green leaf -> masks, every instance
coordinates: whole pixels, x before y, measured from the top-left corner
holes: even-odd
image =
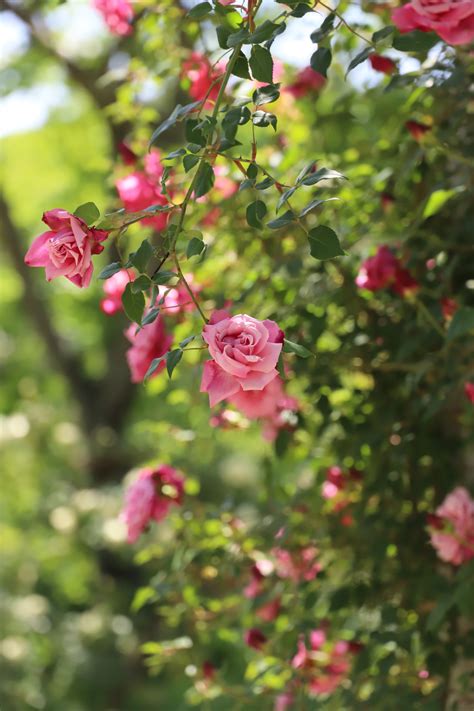
[[[232,33],[227,36],[227,40],[226,48],[231,48],[235,47],[240,44],[245,44],[249,43],[249,37],[250,35],[247,29],[240,29],[239,31]]]
[[[132,265],[141,273],[145,272],[147,266],[149,261],[152,257],[154,253],[151,244],[146,238],[141,244],[138,250],[130,255],[129,260]]]
[[[304,207],[300,213],[299,217],[303,217],[307,214],[314,209],[327,202],[332,201],[337,201],[339,198],[334,197],[330,198],[322,199],[317,199],[313,200]]]
[[[332,59],[332,54],[330,49],[324,47],[320,47],[312,54],[310,61],[310,65],[313,70],[319,73],[325,77],[327,77],[327,71],[331,63]]]
[[[149,324],[154,322],[159,315],[161,309],[157,308],[152,308],[146,313],[147,314],[143,317],[141,326],[145,326]]]
[[[133,599],[131,606],[131,610],[135,613],[142,609],[145,604],[149,602],[156,601],[158,597],[157,592],[151,587],[140,587],[136,592]]]
[[[262,221],[268,211],[264,202],[257,200],[247,206],[246,214],[246,218],[249,225],[258,229],[262,228]]]
[[[446,202],[458,193],[463,191],[463,186],[449,190],[441,189],[435,191],[430,195],[424,208],[423,215],[425,219],[434,215],[443,207]]]
[[[144,291],[150,288],[152,285],[151,279],[147,275],[143,274],[136,279],[131,283],[131,288],[134,294],[140,291]]]
[[[440,40],[439,36],[432,32],[424,32],[419,30],[415,30],[411,32],[397,35],[393,42],[393,47],[398,50],[408,52],[426,52],[439,42]]]
[[[205,248],[205,243],[201,239],[197,237],[193,237],[189,242],[186,249],[186,253],[187,259],[201,254]]]
[[[184,156],[183,161],[183,166],[186,173],[190,171],[199,161],[200,160],[199,156],[188,154]]]
[[[346,75],[353,69],[360,64],[366,60],[372,52],[372,47],[366,47],[353,58],[350,63],[347,70]]]
[[[248,36],[248,43],[253,44],[260,44],[265,41],[270,39],[275,35],[279,33],[281,26],[266,19],[262,24],[258,26],[252,34]]]
[[[243,52],[240,52],[234,65],[232,72],[233,75],[244,79],[251,79],[247,59]]]
[[[300,18],[304,16],[309,13],[314,11],[312,7],[307,4],[303,2],[301,2],[296,5],[296,6],[290,14],[294,17]]]
[[[201,2],[192,8],[187,14],[188,17],[192,19],[200,19],[204,17],[209,14],[212,10],[212,5],[208,2]]]
[[[183,355],[183,350],[179,348],[174,350],[170,351],[166,354],[166,365],[169,378],[171,378],[174,370],[180,361]]]
[[[455,602],[455,598],[450,592],[438,598],[438,602],[435,608],[430,613],[427,620],[427,629],[430,631],[434,631],[440,625]]]
[[[279,217],[267,223],[267,227],[271,229],[278,229],[287,225],[295,221],[296,215],[290,210],[288,210]]]
[[[185,116],[201,105],[202,101],[197,101],[183,106],[179,104],[175,107],[169,117],[156,128],[150,139],[149,148],[154,144],[159,136],[173,126],[174,126],[179,119]]]
[[[255,80],[271,84],[273,80],[273,60],[270,51],[264,47],[255,44],[252,48],[249,62],[253,77]]]
[[[283,205],[288,201],[295,192],[297,189],[297,187],[292,187],[281,194],[276,207],[276,211],[278,212]]]
[[[233,31],[229,28],[225,27],[221,25],[216,28],[216,31],[219,47],[224,50],[228,48],[227,41]]]
[[[175,272],[165,270],[161,270],[152,276],[152,281],[156,284],[160,285],[169,282],[173,278],[178,276]]]
[[[283,352],[288,353],[292,353],[302,358],[308,358],[315,355],[311,351],[304,346],[291,341],[285,338],[283,346]]]
[[[180,348],[185,348],[185,346],[192,342],[192,341],[196,339],[196,335],[192,335],[182,340],[179,344]]]
[[[145,306],[145,298],[142,292],[134,293],[132,290],[132,283],[128,283],[122,295],[122,303],[126,314],[131,321],[141,324],[142,317]]]
[[[337,171],[330,169],[326,168],[322,168],[310,174],[303,178],[300,184],[307,186],[311,186],[323,180],[338,179],[345,179],[345,176]]]
[[[271,125],[276,132],[277,126],[277,118],[275,114],[262,111],[258,110],[252,114],[252,122],[255,126],[260,127],[266,127]]]
[[[372,43],[377,43],[389,37],[394,33],[395,29],[394,25],[389,25],[373,33],[372,38]]]
[[[100,216],[100,212],[95,203],[91,202],[87,202],[77,207],[74,211],[74,215],[78,217],[84,221],[89,226],[93,224],[97,221]]]
[[[253,92],[252,99],[253,103],[257,106],[261,106],[265,104],[274,102],[279,98],[280,94],[279,89],[281,84],[269,84],[259,88]]]
[[[267,177],[255,185],[256,190],[265,190],[274,185],[275,181],[271,177]]]
[[[222,121],[222,126],[226,137],[234,139],[238,126],[246,123],[250,120],[251,114],[248,108],[244,106],[240,107],[235,107],[228,110],[225,115]]]
[[[213,169],[211,165],[206,161],[202,162],[198,171],[195,187],[194,193],[196,198],[201,197],[209,192],[212,188],[214,184],[215,177]]]
[[[258,166],[254,163],[250,163],[247,169],[247,174],[248,178],[253,179],[257,178],[258,172]]]
[[[112,276],[118,272],[123,268],[120,262],[113,262],[102,269],[102,270],[98,276],[98,279],[104,280],[108,279]]]
[[[320,27],[311,33],[310,38],[313,43],[318,43],[331,32],[334,28],[334,24],[336,17],[335,13],[330,13],[324,20]]]
[[[324,225],[320,225],[309,232],[308,238],[310,246],[310,252],[313,257],[320,260],[324,260],[331,259],[338,256],[343,256],[346,254],[342,248],[336,233],[330,228]]]
[[[447,334],[447,339],[449,342],[474,330],[474,308],[465,306],[459,309],[454,315],[450,324]]]
[[[143,381],[145,382],[153,375],[160,365],[165,359],[167,355],[165,355],[158,358],[153,359],[148,369],[145,374]]]

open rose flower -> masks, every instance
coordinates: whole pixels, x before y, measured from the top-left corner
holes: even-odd
[[[441,560],[452,563],[454,565],[459,565],[474,558],[474,501],[470,496],[468,491],[462,487],[456,487],[436,510],[436,515],[429,520],[430,526],[431,542]]]
[[[220,63],[215,67],[212,66],[208,58],[204,55],[198,52],[192,52],[189,58],[183,62],[181,75],[191,83],[187,91],[193,100],[200,101],[207,97],[206,107],[210,106],[212,101],[216,100],[220,87],[220,82],[217,81],[224,71],[224,66]]]
[[[321,74],[317,72],[309,66],[299,71],[293,83],[289,84],[286,88],[287,92],[297,99],[301,98],[312,92],[316,92],[322,89],[326,82],[326,78]]]
[[[93,0],[93,5],[102,15],[110,31],[114,34],[121,36],[125,36],[132,33],[132,23],[134,16],[132,5],[128,0]]]
[[[133,212],[139,212],[153,205],[166,205],[168,202],[167,198],[162,194],[161,189],[146,173],[139,171],[135,171],[124,177],[120,178],[116,181],[116,187],[120,198],[126,210]],[[166,225],[168,220],[168,216],[167,212],[162,212],[142,219],[143,224],[151,226],[158,231],[162,230]]]
[[[410,0],[412,1],[394,10],[392,14],[392,21],[403,34],[417,29],[425,32],[434,31],[448,44],[457,45],[470,43],[474,38],[474,3],[470,0]]]
[[[278,375],[276,368],[277,362],[282,349],[284,335],[275,322],[268,320],[260,321],[245,314],[231,316],[225,311],[216,311],[212,316],[209,323],[203,328],[203,339],[207,343],[212,360],[205,361],[200,392],[208,392],[211,407],[225,399],[228,399],[240,392],[261,391]]]
[[[165,355],[170,348],[173,338],[166,333],[163,320],[160,315],[152,323],[146,325],[137,331],[137,324],[131,324],[125,333],[126,336],[132,345],[127,351],[126,356],[131,374],[131,380],[135,383],[142,382],[149,367],[154,359]],[[164,360],[160,364],[151,377],[155,377],[165,366]]]
[[[127,284],[135,279],[134,271],[122,269],[105,281],[103,287],[105,297],[101,300],[100,307],[103,312],[108,315],[113,315],[123,310],[122,296]]]
[[[397,293],[403,296],[408,292],[418,289],[418,284],[408,271],[403,267],[399,261],[388,247],[384,245],[379,247],[376,254],[364,261],[355,280],[358,287],[366,289],[370,291],[377,291],[386,288],[391,288]]]
[[[104,248],[101,244],[108,236],[108,232],[90,227],[81,219],[63,209],[54,209],[44,213],[42,219],[50,229],[36,238],[25,255],[25,262],[28,266],[45,268],[46,278],[48,282],[57,277],[63,276],[79,287],[87,287],[90,283],[93,271],[92,255],[101,253]]]
[[[129,543],[134,543],[152,520],[159,521],[166,517],[171,506],[181,504],[184,496],[184,479],[172,466],[162,465],[154,469],[146,468],[141,470],[137,479],[130,485],[125,494],[125,503],[121,516],[127,527],[128,534],[127,539]]]

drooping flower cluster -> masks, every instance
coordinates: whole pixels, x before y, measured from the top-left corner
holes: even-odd
[[[102,243],[108,236],[109,232],[90,227],[80,218],[62,209],[54,209],[44,213],[42,219],[50,229],[37,237],[33,242],[25,256],[25,262],[28,266],[45,268],[46,278],[48,282],[57,277],[63,276],[80,288],[87,287],[90,283],[93,271],[92,255],[98,254],[104,250]]]
[[[93,0],[93,5],[102,15],[110,31],[114,34],[121,36],[125,36],[131,34],[133,30],[132,24],[134,17],[134,13],[131,3],[127,0]]]
[[[474,3],[470,0],[412,0],[401,7],[394,10],[392,14],[392,21],[403,34],[417,29],[426,32],[434,31],[448,44],[457,45],[470,43],[474,38]]]
[[[387,246],[384,245],[379,247],[376,254],[363,262],[356,278],[356,285],[360,288],[366,289],[373,292],[389,288],[401,296],[404,296],[418,288],[418,283]]]
[[[474,558],[474,501],[464,487],[456,487],[436,510],[435,515],[429,516],[428,521],[432,544],[436,550],[440,559],[455,565],[460,565]]]
[[[184,490],[184,477],[175,469],[168,465],[161,465],[156,468],[145,468],[141,470],[137,478],[126,491],[124,507],[121,515],[127,527],[128,542],[133,544],[153,520],[158,522],[166,517],[172,505],[179,505],[183,502]]]

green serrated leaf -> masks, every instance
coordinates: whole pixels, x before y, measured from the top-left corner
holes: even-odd
[[[186,173],[190,171],[192,168],[196,166],[200,159],[199,156],[188,154],[184,156],[183,161],[183,166]]]
[[[326,168],[322,168],[310,174],[303,178],[300,184],[307,186],[311,186],[323,180],[336,179],[346,179],[344,175],[334,170]]]
[[[146,238],[141,244],[137,251],[131,254],[129,260],[132,265],[141,273],[145,272],[147,267],[148,263],[154,254],[153,249],[149,241]]]
[[[143,380],[145,382],[154,374],[166,357],[166,355],[165,355],[158,358],[153,359],[147,371],[146,372]]]
[[[262,227],[262,221],[268,211],[264,202],[257,200],[248,205],[246,211],[246,215],[247,223],[252,227],[259,229]]]
[[[320,27],[312,32],[310,36],[312,43],[318,43],[328,35],[334,28],[334,24],[336,17],[335,13],[330,13],[324,20]]]
[[[140,291],[144,291],[150,288],[152,284],[151,280],[146,274],[142,274],[131,283],[131,288],[134,294]]]
[[[310,246],[310,252],[313,257],[320,260],[324,260],[331,259],[338,256],[343,256],[346,254],[340,244],[337,234],[330,228],[324,225],[320,225],[309,232],[308,238]]]
[[[296,215],[290,210],[288,210],[279,217],[267,223],[267,227],[271,229],[278,229],[287,225],[295,221]]]
[[[297,189],[297,187],[292,187],[282,193],[278,201],[276,208],[276,212],[278,212],[283,205],[288,201],[295,192]]]
[[[191,257],[200,255],[205,248],[205,243],[201,239],[197,237],[193,237],[189,242],[186,249],[186,254],[187,258],[191,258]]]
[[[280,95],[279,89],[281,84],[269,84],[259,88],[253,92],[252,99],[253,103],[257,106],[261,106],[268,103],[272,103],[278,99]]]
[[[271,125],[276,132],[277,126],[277,118],[275,114],[262,111],[258,110],[260,111],[255,111],[252,115],[252,122],[255,126],[260,127],[266,127]]]
[[[309,349],[301,345],[291,341],[285,338],[283,346],[283,352],[288,353],[292,353],[302,358],[308,358],[314,355]]]
[[[196,198],[201,197],[209,192],[212,188],[214,184],[215,177],[213,169],[211,165],[207,161],[203,161],[200,166],[198,172],[196,180],[194,193]]]
[[[145,298],[142,292],[134,293],[132,289],[132,284],[130,281],[126,286],[122,296],[122,303],[126,314],[131,321],[140,324],[145,306]]]
[[[152,276],[152,281],[156,284],[160,285],[169,282],[173,278],[178,276],[175,272],[163,270],[161,270]]]
[[[142,326],[145,326],[149,324],[154,322],[159,315],[161,309],[157,308],[151,308],[145,315],[142,320]]]
[[[91,202],[87,202],[77,207],[74,211],[74,215],[78,217],[84,221],[89,226],[93,224],[98,220],[100,216],[100,212],[95,203]]]
[[[300,213],[299,217],[303,217],[309,213],[309,212],[327,202],[332,201],[337,201],[339,198],[334,197],[330,198],[322,199],[317,199],[313,200],[304,207]]]
[[[273,61],[272,56],[268,49],[258,45],[254,45],[252,48],[249,62],[253,77],[255,80],[271,84],[273,80]]]
[[[171,378],[174,370],[180,361],[183,355],[183,351],[179,348],[168,352],[166,355],[166,365],[169,378]]]
[[[313,70],[319,73],[325,77],[327,77],[327,71],[331,63],[332,59],[332,54],[330,48],[320,47],[312,54],[310,61],[310,65]]]
[[[372,47],[366,47],[353,58],[350,63],[347,70],[346,75],[353,69],[366,60],[372,52]]]
[[[248,61],[245,55],[241,51],[236,60],[232,70],[232,74],[240,78],[247,79],[251,79],[248,65]]]
[[[102,269],[98,276],[98,279],[103,280],[109,279],[112,276],[118,272],[124,267],[118,262],[113,262]]]
[[[395,28],[393,25],[389,25],[373,33],[372,38],[372,42],[375,44],[384,40],[391,36],[395,32]]]
[[[212,10],[212,5],[208,2],[201,2],[193,7],[187,14],[189,18],[198,20],[208,15]]]
[[[247,42],[251,44],[260,44],[270,39],[277,33],[280,31],[280,25],[267,20],[257,27],[253,33],[248,36]]]

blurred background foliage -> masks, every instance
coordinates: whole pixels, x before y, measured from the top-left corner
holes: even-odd
[[[122,171],[116,145],[125,137],[141,156],[152,129],[186,93],[179,66],[197,40],[199,23],[182,24],[182,9],[176,2],[150,3],[132,38],[112,39],[86,2],[1,2],[0,29],[20,38],[2,59],[0,82],[4,103],[27,89],[30,103],[17,104],[19,128],[6,129],[1,140],[0,389],[1,707],[6,710],[95,711],[183,708],[272,708],[274,694],[284,689],[299,634],[329,621],[336,637],[362,644],[349,681],[328,698],[298,701],[300,709],[415,709],[472,708],[468,680],[474,648],[472,624],[472,565],[456,572],[438,563],[425,529],[425,517],[455,485],[474,482],[473,411],[461,390],[472,371],[473,341],[465,324],[459,338],[447,339],[439,300],[452,297],[471,314],[474,306],[472,168],[474,147],[470,56],[438,44],[427,57],[392,54],[406,69],[392,80],[361,66],[344,79],[348,58],[360,49],[357,37],[339,32],[332,48],[337,58],[324,91],[295,100],[286,93],[275,106],[280,132],[262,132],[258,159],[289,184],[309,159],[340,171],[349,178],[342,186],[318,188],[318,194],[340,198],[322,207],[324,222],[336,229],[349,256],[328,263],[312,260],[303,237],[292,228],[257,235],[245,222],[245,208],[250,199],[244,190],[222,203],[218,224],[202,228],[210,248],[204,262],[190,269],[203,286],[206,308],[231,300],[235,310],[278,321],[288,337],[316,352],[316,359],[289,358],[289,392],[301,402],[298,427],[272,444],[263,441],[256,423],[221,431],[210,427],[207,398],[197,392],[201,366],[197,354],[187,353],[170,382],[164,373],[143,386],[131,386],[125,360],[124,315],[106,318],[98,308],[103,285],[96,280],[83,293],[64,280],[44,284],[42,274],[21,265],[27,246],[39,231],[42,211],[92,200],[103,210],[119,207],[112,177]],[[132,547],[125,545],[123,525],[118,521],[124,477],[134,468],[156,461],[171,463],[187,474],[186,504]],[[323,572],[296,588],[288,581],[277,583],[283,611],[274,623],[256,623],[254,604],[242,596],[255,556],[269,551],[282,525],[292,546],[317,545]],[[416,302],[387,292],[363,293],[353,283],[361,260],[382,242],[391,245],[423,286]],[[361,470],[363,478],[351,491],[352,526],[341,525],[341,517],[320,494],[330,465]],[[361,31],[383,26],[385,9],[372,2],[353,17]],[[245,646],[241,630],[260,625],[272,644],[265,656]],[[285,61],[314,27],[305,16],[280,49]],[[33,127],[21,125],[45,84],[50,108]],[[201,329],[195,316],[171,325],[177,341]],[[213,688],[199,682],[204,661],[210,661],[222,676]],[[432,128],[420,144],[405,129],[406,120],[422,121]],[[132,249],[151,231],[135,224],[126,236]],[[180,143],[173,131],[159,147],[164,153]],[[271,212],[278,198],[268,191],[264,197]],[[436,208],[430,216],[426,204],[437,190]],[[284,82],[298,70],[291,62],[286,64]],[[210,204],[195,209],[196,227]],[[110,252],[99,259],[105,264],[115,256]],[[212,31],[204,39],[214,49]]]

